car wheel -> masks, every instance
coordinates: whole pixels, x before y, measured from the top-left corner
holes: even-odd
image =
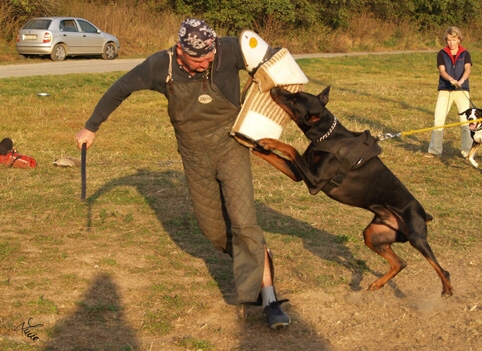
[[[114,44],[112,43],[107,43],[104,48],[104,51],[102,55],[102,58],[106,60],[112,60],[116,58],[116,49]]]
[[[67,50],[65,45],[63,44],[56,44],[50,56],[53,61],[64,61],[67,55]]]

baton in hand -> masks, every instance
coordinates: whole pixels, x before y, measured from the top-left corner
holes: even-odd
[[[87,150],[86,143],[82,143],[81,156],[81,201],[85,201],[86,195],[86,152]]]

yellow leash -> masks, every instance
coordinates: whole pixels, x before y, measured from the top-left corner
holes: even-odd
[[[378,135],[377,138],[379,140],[384,140],[392,138],[399,137],[405,135],[409,135],[422,132],[431,131],[437,129],[453,127],[471,123],[482,122],[482,118],[479,118],[479,119],[468,121],[459,122],[440,126],[436,126],[428,128],[421,129],[395,133],[389,133]]]

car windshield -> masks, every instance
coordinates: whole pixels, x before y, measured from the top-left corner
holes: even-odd
[[[48,29],[50,24],[52,20],[50,19],[33,19],[29,21],[28,21],[26,25],[22,28],[25,29],[44,29],[44,30]]]

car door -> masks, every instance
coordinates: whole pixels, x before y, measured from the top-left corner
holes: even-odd
[[[59,28],[61,34],[62,40],[68,47],[68,54],[77,54],[82,53],[82,33],[80,33],[77,23],[74,19],[65,19],[60,21]]]
[[[83,20],[77,20],[81,29],[82,33],[82,37],[83,53],[88,54],[99,54],[103,53],[104,39],[101,33],[95,26],[88,22]]]

